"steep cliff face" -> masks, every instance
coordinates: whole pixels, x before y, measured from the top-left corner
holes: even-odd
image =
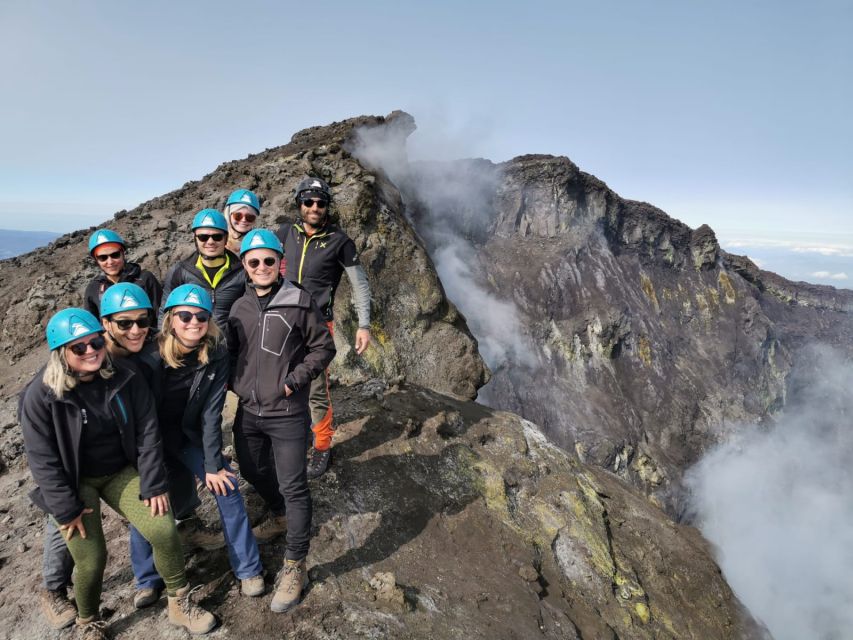
[[[785,405],[786,379],[800,347],[813,339],[851,351],[853,293],[790,281],[757,269],[748,259],[723,252],[709,226],[693,230],[649,204],[623,200],[598,179],[582,172],[566,158],[530,155],[497,165],[484,161],[413,165],[400,181],[414,221],[442,270],[441,256],[448,237],[465,238],[465,256],[473,266],[470,281],[500,300],[512,302],[517,313],[512,338],[524,346],[525,359],[511,353],[494,367],[494,379],[481,396],[490,405],[516,412],[539,424],[556,443],[636,484],[675,514],[681,513],[680,474],[739,422],[757,422],[772,415]],[[460,307],[471,319],[476,312],[459,299]],[[438,189],[454,195],[448,198],[432,195]],[[481,345],[487,339],[474,328]]]
[[[222,165],[212,173],[173,192],[146,202],[133,210],[120,212],[105,225],[119,232],[130,245],[129,257],[162,278],[170,266],[193,250],[189,224],[195,212],[206,207],[221,208],[230,192],[237,188],[253,189],[261,198],[262,212],[258,225],[276,229],[279,222],[294,219],[293,189],[305,175],[320,175],[334,187],[335,196],[334,214],[354,241],[372,286],[374,345],[362,359],[350,349],[357,324],[347,279],[343,279],[336,302],[339,355],[332,373],[345,382],[376,376],[392,379],[401,377],[437,390],[472,398],[488,376],[473,338],[452,303],[447,300],[428,256],[403,215],[398,190],[385,177],[366,170],[343,148],[356,127],[387,125],[407,126],[412,118],[402,113],[389,119],[364,117],[295,133],[290,144]],[[0,295],[6,311],[0,321],[0,351],[13,364],[43,345],[43,330],[48,317],[61,306],[80,305],[83,289],[98,269],[85,253],[89,229],[59,237],[52,245],[19,258],[0,262]],[[0,388],[7,377],[0,374]]]

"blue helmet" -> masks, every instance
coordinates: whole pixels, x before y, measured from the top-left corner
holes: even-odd
[[[212,314],[213,308],[211,297],[207,290],[198,285],[189,284],[185,284],[177,287],[171,291],[164,306],[164,310],[179,306],[192,306],[200,308]]]
[[[90,255],[99,246],[110,243],[116,243],[125,248],[126,244],[122,237],[117,233],[108,229],[101,229],[95,231],[90,237],[88,243],[88,248]]]
[[[153,310],[151,302],[145,291],[137,285],[132,283],[122,282],[109,287],[104,293],[100,305],[100,315],[103,318],[118,312],[137,310]]]
[[[246,234],[241,243],[240,254],[241,259],[249,250],[265,248],[270,249],[276,252],[282,257],[284,253],[283,248],[281,243],[277,236],[272,232],[266,229],[253,229]]]
[[[238,189],[231,193],[226,202],[226,206],[233,205],[246,205],[252,207],[259,213],[260,211],[260,206],[258,198],[252,191],[245,189]]]
[[[96,317],[86,310],[72,307],[61,310],[52,316],[46,327],[46,336],[49,349],[53,350],[77,339],[91,334],[103,332],[104,329]]]
[[[224,217],[218,210],[209,208],[199,211],[194,217],[192,223],[192,230],[199,228],[212,228],[221,230],[227,232],[228,228],[227,223]]]

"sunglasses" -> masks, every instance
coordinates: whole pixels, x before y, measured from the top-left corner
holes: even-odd
[[[224,233],[219,233],[207,234],[201,233],[203,234],[196,234],[195,238],[201,242],[205,243],[212,239],[215,242],[221,242],[224,238]]]
[[[112,253],[106,254],[99,254],[94,257],[100,262],[105,262],[109,259],[116,260],[120,259],[122,255],[122,251],[117,251]]]
[[[210,313],[203,311],[194,313],[187,311],[178,311],[173,314],[183,323],[188,325],[194,317],[201,324],[208,322],[210,317]]]
[[[310,208],[314,205],[321,209],[325,209],[328,205],[328,200],[316,199],[306,198],[301,200],[301,204],[309,208]]]
[[[151,327],[151,320],[148,316],[137,319],[130,319],[110,320],[120,329],[127,332],[134,324],[141,329],[145,329]]]
[[[254,223],[258,215],[252,213],[235,212],[231,214],[234,219],[238,222],[240,222],[244,220],[249,223]]]
[[[249,268],[254,269],[258,268],[262,261],[265,266],[270,267],[274,266],[277,262],[277,258],[271,257],[264,257],[263,260],[256,258],[247,259],[246,263]]]
[[[83,356],[87,352],[89,347],[91,346],[93,351],[97,352],[104,348],[106,342],[105,338],[101,336],[98,336],[87,342],[78,343],[68,346],[68,349],[77,356]]]

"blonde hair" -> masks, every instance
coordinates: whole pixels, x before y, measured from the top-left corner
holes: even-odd
[[[62,399],[66,393],[74,388],[78,382],[77,377],[68,365],[65,355],[65,345],[51,351],[42,379],[43,383],[53,392],[57,399]],[[109,352],[107,351],[102,365],[98,372],[101,377],[106,380],[112,377],[115,371]]]
[[[172,333],[172,321],[175,310],[170,308],[165,312],[158,338],[159,352],[166,365],[171,368],[179,368],[183,366],[183,362],[186,355],[186,349]],[[222,334],[211,313],[207,331],[197,348],[199,364],[205,365],[209,362],[211,353],[216,349],[222,339]]]

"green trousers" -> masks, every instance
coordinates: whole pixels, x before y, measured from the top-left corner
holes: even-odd
[[[140,486],[138,472],[129,466],[117,473],[109,476],[81,478],[78,494],[86,507],[93,509],[92,513],[84,515],[82,520],[87,536],[84,540],[77,531],[66,544],[74,560],[76,569],[75,596],[79,618],[85,618],[98,613],[107,556],[106,546],[101,523],[100,502],[101,498],[113,509],[128,520],[152,546],[155,567],[165,583],[168,594],[172,595],[187,584],[183,552],[173,516],[170,512],[162,516],[151,516],[150,509],[139,498]]]

